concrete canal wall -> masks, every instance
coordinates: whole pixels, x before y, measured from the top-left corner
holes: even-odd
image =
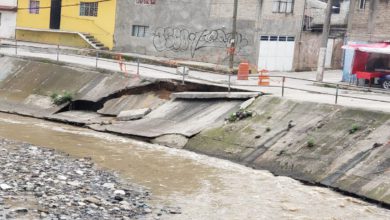
[[[289,176],[301,180],[328,186],[390,205],[390,114],[386,113],[347,108],[339,106],[304,102],[298,102],[272,97],[263,97],[257,99],[248,109],[256,113],[252,118],[211,128],[204,130],[190,140],[185,147],[186,149],[231,160],[259,169],[266,169],[277,175]]]
[[[92,129],[137,137],[156,143],[185,149],[234,161],[258,169],[266,169],[278,175],[288,176],[305,181],[324,185],[389,205],[390,205],[390,114],[316,103],[299,102],[251,93],[220,93],[227,88],[204,84],[188,83],[182,86],[180,82],[124,76],[124,73],[103,71],[80,66],[66,65],[37,60],[29,60],[3,56],[0,60],[0,111],[83,125]],[[247,110],[253,112],[253,116],[239,121],[226,123],[224,119],[238,110],[243,102],[252,97],[257,97]],[[54,93],[61,93],[65,91],[71,93],[74,101],[57,106],[53,104],[50,96]],[[136,120],[123,120],[118,117],[124,115],[131,118],[137,116]]]

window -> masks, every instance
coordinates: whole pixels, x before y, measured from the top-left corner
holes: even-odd
[[[261,36],[260,40],[263,41],[268,41],[269,40],[269,36]]]
[[[80,2],[80,16],[92,16],[97,17],[98,13],[98,2]]]
[[[40,1],[36,0],[30,0],[29,5],[29,13],[32,14],[39,14]]]
[[[340,14],[340,6],[341,8],[340,0],[333,0],[332,10],[332,14]]]
[[[132,30],[132,36],[139,37],[146,37],[148,29],[149,29],[149,26],[133,25]]]
[[[295,37],[289,36],[268,36],[264,35],[260,37],[260,40],[263,41],[279,41],[283,42],[290,41],[294,41],[295,39]]]
[[[271,10],[275,13],[291,13],[293,12],[293,8],[294,2],[293,0],[274,0],[273,5],[273,9]]]
[[[359,9],[365,10],[363,9],[365,9],[366,1],[367,0],[359,0]]]

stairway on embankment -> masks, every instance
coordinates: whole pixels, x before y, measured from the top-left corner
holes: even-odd
[[[9,57],[0,57],[0,111],[25,115],[87,126],[93,129],[138,137],[151,141],[162,138],[161,143],[174,146],[177,139],[181,147],[185,145],[184,149],[231,160],[259,169],[266,169],[278,175],[282,175],[309,182],[324,185],[389,205],[390,201],[390,114],[386,113],[341,107],[341,106],[296,101],[264,96],[259,97],[247,108],[255,113],[253,117],[232,123],[225,123],[223,118],[238,109],[243,100],[235,98],[231,99],[216,96],[209,98],[171,98],[172,93],[187,91],[209,91],[218,92],[226,88],[189,83],[185,87],[179,83],[134,77],[125,77],[123,73],[103,71],[75,65],[68,65]],[[121,111],[138,109],[151,108],[152,112],[136,121],[118,121],[116,117]],[[51,104],[50,95],[55,92],[60,93],[64,91],[73,94],[73,102],[58,106]]]
[[[93,48],[99,50],[108,50],[110,49],[101,42],[97,39],[96,38],[96,37],[89,33],[84,33],[78,32],[79,36],[85,41]]]

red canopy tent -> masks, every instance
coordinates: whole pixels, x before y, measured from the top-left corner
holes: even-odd
[[[390,74],[390,70],[388,71],[384,69],[372,70],[367,70],[367,64],[369,61],[371,54],[385,54],[390,55],[390,43],[375,43],[373,44],[350,44],[342,47],[345,49],[351,49],[355,50],[355,51],[352,63],[352,69],[351,73],[356,75],[357,79],[366,79],[370,80],[370,86],[371,84],[371,79],[385,75]]]

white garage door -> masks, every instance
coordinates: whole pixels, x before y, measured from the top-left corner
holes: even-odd
[[[259,59],[258,62],[259,69],[266,69],[272,71],[291,71],[293,66],[293,62],[295,41],[295,37],[285,36],[261,36],[260,41]]]

